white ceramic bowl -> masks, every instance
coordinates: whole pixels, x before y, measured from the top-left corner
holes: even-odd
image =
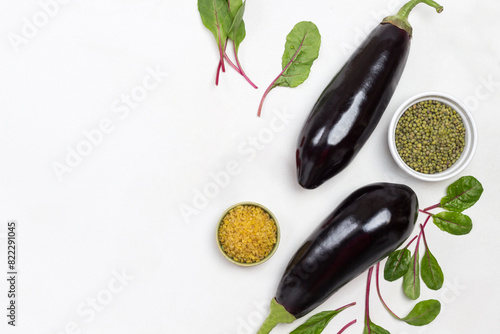
[[[396,163],[400,168],[408,174],[418,179],[426,181],[442,181],[453,177],[462,172],[472,159],[475,153],[477,142],[477,129],[473,118],[470,112],[464,104],[455,98],[446,94],[438,92],[428,92],[413,96],[403,103],[394,114],[390,123],[388,134],[388,141],[390,152]],[[465,146],[463,151],[458,160],[450,167],[444,171],[438,173],[430,174],[421,173],[414,170],[407,165],[399,155],[395,143],[395,134],[396,126],[401,116],[408,108],[414,104],[426,100],[434,100],[446,104],[458,112],[461,117],[465,128]]]

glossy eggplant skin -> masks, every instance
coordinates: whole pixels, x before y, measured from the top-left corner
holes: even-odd
[[[341,203],[316,229],[306,240],[289,262],[278,286],[275,298],[286,310],[297,318],[301,317],[315,308],[343,286],[396,249],[409,237],[414,228],[418,213],[418,199],[412,189],[405,185],[386,183],[375,183],[356,190]]]
[[[389,23],[380,23],[358,48],[321,94],[307,119],[299,136],[296,160],[298,181],[301,186],[307,189],[314,189],[344,169],[353,159],[367,140],[377,125],[392,97],[404,69],[408,56],[411,38],[408,32]]]

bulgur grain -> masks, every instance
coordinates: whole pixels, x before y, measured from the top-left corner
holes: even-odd
[[[223,250],[229,257],[238,262],[243,263],[252,263],[260,261],[264,258],[271,252],[277,241],[277,229],[275,221],[270,216],[270,215],[261,208],[253,205],[239,205],[228,212],[223,219],[218,232],[219,241]]]

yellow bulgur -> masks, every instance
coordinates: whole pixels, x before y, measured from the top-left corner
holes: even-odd
[[[219,239],[222,249],[229,257],[238,262],[245,263],[253,263],[263,259],[271,252],[277,241],[277,229],[276,224],[269,214],[259,207],[252,205],[239,205],[228,212],[224,217],[220,226],[218,234]]]

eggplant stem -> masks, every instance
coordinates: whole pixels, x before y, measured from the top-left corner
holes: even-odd
[[[409,15],[412,10],[416,5],[420,3],[424,3],[436,9],[437,13],[441,13],[443,11],[443,7],[436,2],[432,0],[410,0],[404,5],[400,9],[396,15],[390,16],[383,19],[382,23],[389,23],[394,25],[404,30],[408,33],[411,38],[412,34],[412,28],[408,20]]]
[[[396,15],[402,18],[408,19],[409,15],[409,14],[414,7],[418,4],[423,2],[424,3],[436,9],[437,12],[440,13],[443,11],[443,7],[434,1],[432,0],[410,0],[409,2],[402,6],[398,13]]]
[[[291,323],[297,319],[290,313],[281,305],[277,302],[274,297],[271,302],[270,309],[270,313],[268,317],[267,317],[257,333],[258,334],[266,334],[270,333],[273,328],[277,325],[281,323],[285,323],[287,324]]]

